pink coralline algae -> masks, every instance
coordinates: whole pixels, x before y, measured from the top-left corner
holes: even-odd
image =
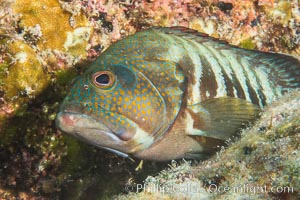
[[[299,26],[300,21],[299,14],[299,6],[297,1],[262,0],[258,1],[248,0],[227,0],[221,1],[215,0],[197,1],[189,0],[165,1],[161,0],[153,1],[134,0],[130,1],[122,1],[118,2],[112,1],[95,0],[93,1],[81,1],[81,9],[85,12],[96,31],[91,40],[92,46],[101,44],[105,49],[113,42],[127,35],[132,34],[137,31],[153,26],[185,26],[227,41],[232,44],[239,45],[245,40],[251,39],[255,48],[266,51],[279,51],[299,54],[299,34],[292,31]],[[76,4],[76,0],[69,4]]]

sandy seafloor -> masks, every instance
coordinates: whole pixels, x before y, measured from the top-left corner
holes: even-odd
[[[300,199],[300,164],[299,145],[300,119],[299,110],[300,94],[296,92],[288,95],[268,106],[258,122],[243,133],[242,138],[224,148],[210,159],[202,162],[180,160],[175,162],[157,163],[145,161],[141,170],[136,171],[139,160],[131,161],[88,145],[58,131],[54,122],[60,104],[67,93],[72,79],[83,72],[92,61],[114,42],[136,32],[152,26],[185,26],[244,48],[286,53],[296,56],[300,55],[300,8],[298,0],[285,1],[281,0],[205,0],[180,0],[176,1],[128,0],[113,1],[109,0],[1,0],[0,5],[0,199],[108,199],[112,198],[127,199]]]

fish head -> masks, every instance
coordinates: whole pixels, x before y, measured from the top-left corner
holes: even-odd
[[[102,62],[95,62],[88,70],[75,81],[69,93],[62,104],[56,120],[58,128],[65,132],[80,138],[96,146],[107,149],[119,154],[124,155],[130,154],[149,147],[154,141],[155,134],[156,134],[169,125],[166,116],[166,104],[164,99],[159,91],[147,76],[134,67],[123,64],[99,64]]]

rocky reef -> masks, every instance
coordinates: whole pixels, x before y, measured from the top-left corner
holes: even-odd
[[[71,81],[85,69],[99,55],[110,45],[121,38],[152,26],[183,26],[195,29],[244,48],[287,53],[300,56],[300,14],[298,1],[268,0],[225,0],[221,1],[215,0],[194,1],[190,0],[171,1],[131,0],[112,1],[96,0],[1,0],[0,6],[0,199],[36,199],[63,198],[70,199],[110,197],[121,192],[126,192],[125,185],[131,186],[131,183],[141,183],[147,176],[167,167],[168,163],[157,164],[146,161],[142,170],[135,171],[138,161],[133,162],[87,145],[63,134],[56,129],[54,122],[60,103],[67,93]],[[289,107],[283,100],[282,112],[286,115],[274,114],[270,125],[271,116],[262,118],[250,134],[245,133],[240,142],[221,152],[214,158],[203,163],[192,167],[188,164],[172,166],[170,170],[162,171],[158,177],[147,178],[146,182],[168,184],[173,181],[180,183],[180,179],[195,181],[208,197],[214,195],[225,197],[230,193],[215,194],[207,192],[207,187],[212,183],[221,186],[229,186],[246,183],[264,185],[292,186],[299,191],[299,161],[299,114],[297,122],[296,111],[290,114],[286,112]],[[288,97],[291,109],[300,109],[293,99],[300,98],[295,94]],[[294,194],[277,193],[265,197],[292,198]],[[153,197],[161,194],[154,192],[143,192],[137,195]],[[276,103],[272,106],[280,111]],[[220,162],[221,159],[229,161],[225,163]],[[292,184],[286,185],[287,179]],[[281,122],[276,125],[276,119]]]

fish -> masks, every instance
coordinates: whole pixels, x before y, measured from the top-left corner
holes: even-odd
[[[111,151],[121,156],[145,160],[164,161],[183,158],[198,159],[204,159],[212,155],[231,138],[237,136],[240,131],[258,118],[262,109],[287,92],[298,89],[300,85],[300,59],[292,55],[243,49],[194,30],[182,27],[153,27],[146,30],[138,32],[113,44],[98,57],[95,61],[88,65],[86,71],[80,76],[74,82],[68,94],[63,101],[56,119],[57,127],[62,131],[98,147]]]

